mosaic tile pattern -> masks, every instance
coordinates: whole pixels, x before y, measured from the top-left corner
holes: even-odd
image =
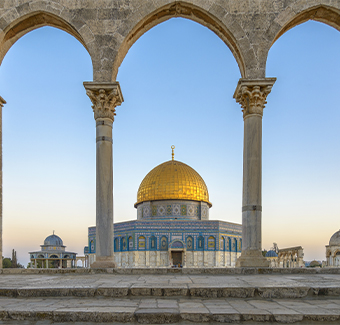
[[[181,212],[180,205],[178,204],[174,204],[172,207],[172,214],[175,216],[179,216]]]

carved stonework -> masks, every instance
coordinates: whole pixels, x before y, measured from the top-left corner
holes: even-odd
[[[234,94],[234,97],[237,102],[241,104],[243,115],[245,117],[251,114],[254,114],[262,116],[264,107],[266,103],[266,99],[272,88],[277,78],[267,78],[265,79],[240,79]]]
[[[123,97],[120,88],[119,83],[100,83],[84,82],[84,86],[86,90],[86,93],[89,97],[93,105],[92,106],[93,111],[95,120],[99,118],[108,118],[114,121],[115,111],[116,106],[120,106],[123,101]]]
[[[1,108],[5,105],[3,104],[6,104],[6,101],[0,96],[0,106]]]

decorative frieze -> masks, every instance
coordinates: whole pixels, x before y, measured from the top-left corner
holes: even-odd
[[[266,99],[272,88],[277,78],[266,78],[264,79],[240,79],[236,89],[234,95],[235,100],[241,105],[244,118],[249,115],[253,114],[263,116],[263,110],[266,103]]]

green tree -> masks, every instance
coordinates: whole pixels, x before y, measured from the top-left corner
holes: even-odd
[[[10,258],[4,258],[3,256],[3,268],[11,268],[12,266],[12,262]]]
[[[10,267],[14,268],[17,268],[18,266],[17,258],[16,256],[16,252],[13,248],[12,253],[12,257],[11,262],[12,260],[12,266]]]

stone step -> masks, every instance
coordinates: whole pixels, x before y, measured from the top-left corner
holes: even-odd
[[[27,321],[76,322],[91,322],[95,323],[106,322],[156,324],[193,322],[197,323],[218,322],[238,322],[242,323],[255,322],[289,323],[304,322],[308,324],[315,322],[328,322],[336,324],[340,322],[340,299],[321,298],[315,299],[310,298],[300,299],[247,299],[225,298],[212,299],[186,298],[155,298],[151,297],[137,298],[83,298],[53,297],[45,298],[10,298],[0,297],[0,321]]]
[[[137,275],[103,274],[48,274],[1,274],[0,279],[0,297],[121,297],[131,298],[138,297],[180,297],[187,298],[191,297],[214,298],[257,298],[286,299],[312,297],[340,297],[340,274],[324,274],[252,275],[156,275],[145,274]]]
[[[57,286],[53,287],[49,286],[36,288],[4,288],[0,287],[0,297],[78,297],[147,297],[191,297],[214,298],[257,298],[267,298],[286,299],[312,297],[340,297],[340,283],[338,286],[328,287],[318,286],[312,287],[308,286],[286,287],[275,286],[265,287],[242,287],[234,286],[230,287],[224,286],[195,285],[187,286],[155,286],[149,285],[145,286],[139,285],[131,285],[103,286],[95,288],[87,287],[69,287]]]

